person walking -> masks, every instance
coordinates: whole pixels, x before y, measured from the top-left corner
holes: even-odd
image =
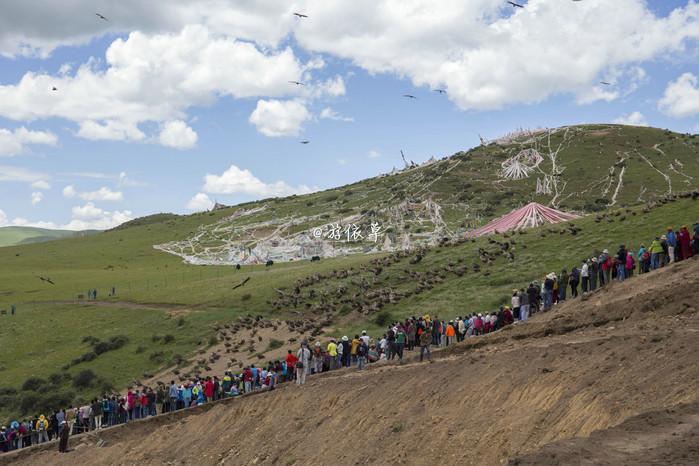
[[[580,279],[580,272],[577,267],[573,266],[569,279],[569,281],[571,292],[571,297],[575,299],[578,295],[578,286]]]
[[[559,291],[558,302],[562,302],[566,300],[566,293],[569,282],[569,277],[568,273],[566,269],[562,269],[561,273],[559,276]]]
[[[650,256],[651,270],[655,270],[660,268],[661,260],[663,249],[660,242],[660,238],[656,236],[652,242],[649,248]]]
[[[47,431],[49,427],[49,422],[42,413],[39,418],[35,425],[35,429],[38,435],[38,443],[48,442],[49,440]]]
[[[582,264],[580,273],[582,281],[582,292],[583,294],[588,292],[589,290],[589,267],[588,260],[584,260]]]
[[[310,367],[309,369],[311,355],[311,351],[309,350],[306,342],[304,341],[301,346],[297,353],[298,362],[296,364],[296,381],[299,386],[305,384],[306,378],[308,374]]]
[[[171,412],[175,411],[177,407],[178,394],[178,390],[176,385],[174,381],[171,381],[171,384],[169,390],[169,397],[170,401],[169,410]]]
[[[454,337],[456,333],[455,330],[453,321],[449,321],[445,331],[446,341],[446,346],[450,346],[449,345],[454,343]]]
[[[60,425],[59,442],[58,449],[60,453],[66,453],[68,450],[68,443],[70,432],[70,427],[68,422],[64,420]]]
[[[679,249],[681,260],[685,260],[690,258],[693,254],[691,247],[691,238],[687,226],[683,225],[680,230],[678,240],[679,245]]]
[[[357,364],[358,370],[363,370],[365,367],[368,351],[367,345],[363,339],[357,347]]]
[[[668,249],[668,262],[671,264],[675,262],[676,248],[678,243],[678,239],[672,227],[667,227],[666,241]]]
[[[627,251],[625,245],[621,244],[619,248],[617,255],[617,280],[622,283],[626,277],[626,273]]]
[[[422,362],[425,354],[427,355],[427,359],[432,363],[431,355],[431,351],[430,347],[432,340],[431,329],[428,325],[424,330],[419,336],[420,352],[420,362]]]

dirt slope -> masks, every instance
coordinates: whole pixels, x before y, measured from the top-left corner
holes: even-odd
[[[696,441],[699,365],[694,363],[699,346],[699,260],[693,260],[596,292],[583,301],[569,302],[524,324],[441,351],[435,364],[376,365],[364,373],[340,371],[314,378],[303,388],[288,386],[272,392],[219,403],[171,416],[164,416],[70,440],[74,451],[60,456],[52,445],[1,457],[0,464],[179,464],[501,464],[509,460],[514,464],[632,464],[644,460],[663,462],[663,452],[672,452],[672,464],[699,463]],[[652,447],[655,456],[645,454]],[[99,437],[106,443],[96,446]]]

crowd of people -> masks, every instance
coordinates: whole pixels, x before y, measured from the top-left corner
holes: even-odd
[[[330,338],[327,343],[303,341],[297,350],[288,350],[285,358],[258,367],[249,364],[239,372],[227,371],[221,376],[209,376],[179,383],[160,384],[155,388],[129,389],[126,394],[106,395],[82,406],[58,410],[49,416],[42,415],[22,421],[14,420],[0,430],[0,450],[4,452],[60,438],[59,451],[66,451],[69,435],[108,427],[248,393],[271,390],[283,383],[305,384],[308,376],[332,370],[354,367],[363,371],[368,364],[383,360],[403,362],[406,352],[419,351],[419,360],[431,360],[432,348],[448,346],[474,336],[486,334],[518,322],[525,322],[534,313],[550,310],[555,304],[566,300],[568,287],[573,298],[583,293],[632,277],[634,273],[644,274],[699,254],[699,224],[695,224],[692,238],[684,225],[677,234],[671,228],[650,242],[648,248],[642,243],[636,253],[622,244],[613,256],[606,248],[583,260],[580,266],[573,266],[570,273],[564,268],[560,274],[550,273],[541,282],[533,281],[526,288],[514,289],[509,303],[490,313],[472,313],[449,320],[430,315],[416,316],[390,324],[384,333],[373,338],[364,331],[353,337]]]

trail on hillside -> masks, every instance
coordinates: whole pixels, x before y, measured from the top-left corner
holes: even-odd
[[[601,460],[607,446],[612,454],[607,461],[617,465],[643,458],[643,445],[625,445],[625,438],[671,450],[679,465],[699,462],[696,443],[683,442],[696,432],[695,404],[699,403],[699,365],[692,363],[699,348],[699,260],[693,259],[617,284],[556,307],[549,313],[535,315],[528,323],[514,325],[488,336],[472,338],[437,353],[433,364],[415,362],[414,353],[406,365],[374,364],[367,371],[345,370],[312,377],[304,388],[289,384],[269,393],[247,396],[71,439],[72,453],[59,456],[52,444],[0,457],[0,464],[128,464],[419,464],[497,464],[520,457],[523,464],[567,464],[575,462],[576,452],[586,451]],[[636,422],[647,414],[652,422]],[[610,432],[589,436],[599,430]]]

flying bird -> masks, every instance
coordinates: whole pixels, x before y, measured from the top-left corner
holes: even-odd
[[[311,142],[308,140],[302,140],[304,141],[300,141],[300,143],[306,145],[304,144],[308,144]]]
[[[55,284],[50,278],[41,276],[36,277],[43,281],[47,282],[53,285],[55,285]]]
[[[417,97],[413,95],[407,94],[405,94],[402,96],[408,98],[413,99],[417,99]]]
[[[57,91],[58,90],[57,87],[53,86],[52,89],[52,91]]]
[[[308,18],[308,16],[307,15],[295,12],[292,14],[296,16],[299,18]]]
[[[298,86],[304,86],[305,84],[301,82],[297,81],[289,81],[289,83],[294,84]]]
[[[234,286],[232,289],[236,289],[245,285],[250,279],[250,277],[248,277],[240,283]]]
[[[442,89],[435,89],[432,91],[437,92],[441,94],[446,94],[446,90]]]
[[[507,3],[514,7],[520,8],[524,8],[524,6],[520,4],[516,3],[512,1],[507,1]]]
[[[612,85],[611,84],[611,83],[604,81],[600,81],[600,84],[608,86]]]
[[[99,13],[95,13],[96,16],[101,19],[105,21],[110,21],[106,17]]]

